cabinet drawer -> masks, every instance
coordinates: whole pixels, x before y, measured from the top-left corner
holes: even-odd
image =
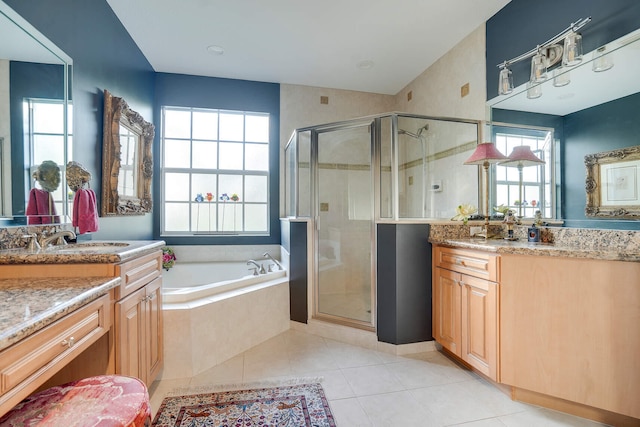
[[[434,263],[436,267],[440,267],[472,276],[496,282],[499,282],[498,273],[498,261],[499,257],[496,255],[479,251],[435,246],[434,255]]]
[[[10,347],[0,353],[0,387],[2,395],[15,389],[24,388],[20,385],[27,380],[37,382],[39,377],[42,381],[34,385],[34,389],[51,376],[72,359],[100,338],[111,326],[110,308],[111,296],[107,294],[62,318],[29,337]],[[9,396],[3,396],[0,400],[4,401]]]
[[[121,278],[121,285],[116,290],[115,299],[119,300],[130,294],[159,276],[162,266],[162,252],[158,251],[124,263],[117,266],[117,273]]]

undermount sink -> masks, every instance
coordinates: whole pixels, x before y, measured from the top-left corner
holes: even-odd
[[[85,243],[77,243],[65,245],[51,246],[46,249],[48,251],[59,253],[93,252],[112,251],[131,245],[125,242],[87,242]]]

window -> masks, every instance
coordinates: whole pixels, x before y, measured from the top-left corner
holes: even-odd
[[[161,152],[161,229],[162,235],[269,235],[269,113],[192,108],[162,107]]]
[[[492,206],[504,205],[515,211],[517,215],[529,218],[534,218],[536,211],[540,210],[544,218],[555,218],[552,180],[553,162],[552,156],[553,150],[553,130],[499,127],[495,132],[496,149],[508,156],[516,146],[528,146],[535,155],[545,163],[535,166],[527,166],[522,168],[522,198],[520,194],[520,182],[519,171],[518,167],[495,166],[495,193]]]
[[[57,214],[71,212],[71,205],[73,198],[73,194],[66,185],[64,178],[66,164],[65,159],[71,160],[70,155],[72,151],[72,136],[70,132],[72,119],[72,108],[70,103],[67,117],[69,134],[65,148],[64,109],[64,102],[60,100],[38,99],[25,99],[23,103],[23,116],[26,120],[25,125],[29,139],[29,153],[31,169],[28,176],[31,176],[44,160],[54,161],[61,169],[61,184],[52,194]],[[62,208],[66,204],[68,205],[66,209]]]

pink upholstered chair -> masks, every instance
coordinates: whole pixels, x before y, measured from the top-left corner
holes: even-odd
[[[151,423],[151,414],[148,391],[144,383],[136,378],[112,375],[107,375],[87,378],[47,389],[30,396],[17,405],[0,419],[0,426],[5,427],[29,426],[56,427],[148,427]]]

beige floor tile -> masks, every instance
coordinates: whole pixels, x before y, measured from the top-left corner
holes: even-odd
[[[454,425],[457,427],[506,427],[498,418],[492,418],[460,424]],[[534,427],[533,425],[528,427]]]
[[[191,378],[155,382],[149,389],[154,417],[166,393],[178,388],[246,383],[248,388],[258,385],[264,386],[294,379],[320,380],[339,427],[378,426],[428,427],[457,425],[471,427],[597,427],[602,425],[588,420],[514,401],[478,376],[458,365],[438,351],[398,356],[324,338],[299,331],[289,330],[217,366]]]
[[[329,405],[335,420],[337,427],[371,427],[373,425],[360,405],[359,401],[355,398],[351,398],[347,399],[333,400],[329,402]]]
[[[439,366],[426,361],[408,359],[404,361],[385,365],[390,371],[406,389],[420,388],[437,385],[451,383],[452,381],[449,376],[445,375],[441,370]]]
[[[340,369],[335,370],[312,372],[307,375],[312,378],[316,377],[321,379],[321,384],[326,396],[328,400],[333,400],[350,398],[356,396],[343,373]]]
[[[244,362],[244,355],[239,355],[227,361],[193,377],[189,385],[191,387],[225,384],[234,384],[242,382],[243,378]]]
[[[386,393],[404,390],[405,388],[391,372],[385,364],[380,365],[366,366],[342,369],[344,375],[356,396],[363,396],[375,394]]]
[[[411,395],[424,407],[430,411],[445,425],[455,424],[489,418],[492,418],[498,415],[481,403],[479,402],[478,398],[468,391],[470,381],[464,382],[459,382],[417,389],[410,390]]]
[[[343,368],[357,367],[381,364],[385,362],[380,355],[379,352],[335,341],[327,340],[327,351],[334,355],[339,367]]]
[[[288,354],[291,371],[294,373],[302,373],[312,371],[334,370],[339,368],[338,362],[333,355],[324,351],[311,350],[307,350],[294,352]]]
[[[389,427],[402,426],[420,426],[422,427],[441,426],[440,420],[431,413],[414,399],[409,392],[405,391],[357,397],[364,411],[374,426],[385,426]]]

